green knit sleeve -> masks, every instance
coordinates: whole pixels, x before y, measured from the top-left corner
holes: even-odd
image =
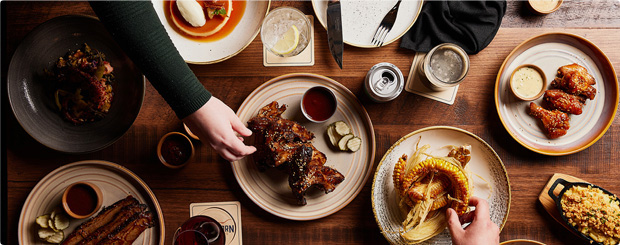
[[[101,21],[121,47],[144,74],[161,95],[181,119],[196,111],[210,99],[211,95],[199,81],[195,75],[182,58],[164,29],[150,1],[111,1],[107,2],[97,1],[91,1],[91,6]]]

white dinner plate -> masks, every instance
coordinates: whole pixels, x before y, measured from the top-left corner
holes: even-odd
[[[252,92],[246,99],[240,107],[237,114],[243,122],[247,122],[250,118],[255,117],[260,109],[273,101],[277,101],[280,105],[286,104],[287,108],[281,117],[296,121],[315,134],[315,138],[312,142],[317,149],[326,154],[327,158],[326,166],[332,167],[344,175],[346,179],[338,185],[333,192],[327,194],[315,188],[310,188],[306,194],[307,205],[303,206],[298,205],[289,186],[288,175],[277,169],[269,169],[263,172],[259,171],[251,156],[232,163],[234,174],[240,186],[250,199],[263,209],[279,217],[294,220],[309,220],[318,219],[334,213],[343,208],[357,196],[372,173],[375,153],[375,139],[373,127],[368,114],[357,98],[345,87],[336,81],[320,75],[299,73],[284,75],[267,81]],[[325,123],[313,123],[304,118],[300,108],[300,104],[303,93],[310,88],[318,85],[328,87],[334,92],[338,104],[336,113]],[[361,139],[362,143],[361,148],[356,152],[347,152],[335,150],[329,146],[328,139],[325,132],[328,125],[339,120],[346,122],[351,128],[353,134]]]
[[[61,200],[64,191],[70,184],[81,181],[86,181],[94,184],[101,189],[103,198],[102,207],[106,207],[131,195],[141,203],[146,204],[154,216],[155,226],[147,229],[135,240],[134,244],[164,245],[165,228],[162,210],[154,194],[145,182],[132,172],[124,167],[114,163],[100,160],[87,160],[64,165],[51,172],[38,182],[27,198],[23,206],[18,225],[18,234],[19,244],[49,244],[37,239],[37,225],[34,221],[38,216],[51,213],[56,208],[62,208]],[[70,226],[64,230],[66,238],[76,227],[89,219],[70,219]]]
[[[236,55],[246,48],[256,37],[260,29],[263,20],[269,10],[270,0],[263,0],[259,1],[253,0],[245,0],[246,4],[243,16],[232,32],[222,39],[207,42],[194,40],[188,38],[178,33],[168,20],[164,10],[164,2],[160,0],[153,0],[152,2],[159,18],[180,54],[187,63],[198,64],[209,64],[221,62]]]
[[[507,56],[498,73],[495,88],[495,103],[500,118],[505,128],[516,141],[530,150],[547,155],[565,155],[574,153],[585,149],[602,137],[613,121],[618,105],[619,100],[618,83],[615,71],[610,61],[601,50],[588,40],[576,35],[565,33],[548,33],[530,38],[519,45]],[[545,74],[549,83],[556,77],[558,67],[576,63],[586,68],[596,81],[595,87],[597,91],[594,100],[587,100],[581,115],[570,115],[570,127],[565,135],[555,139],[550,139],[546,136],[540,120],[529,115],[529,106],[530,102],[517,99],[512,92],[509,85],[511,72],[522,64],[534,64],[541,68]],[[541,105],[542,97],[532,102]]]
[[[380,0],[376,1],[366,0],[340,0],[341,6],[343,41],[347,44],[358,47],[367,48],[372,48],[376,47],[371,41],[380,23],[392,7],[396,4],[397,0]],[[386,37],[384,45],[388,45],[403,36],[413,25],[417,19],[422,8],[423,0],[403,0],[399,8],[396,20],[392,29]],[[318,20],[325,29],[326,27],[326,20],[327,0],[312,0],[312,5]]]
[[[398,204],[399,198],[394,187],[392,176],[395,164],[404,153],[411,157],[419,140],[419,146],[430,145],[429,154],[437,156],[446,156],[449,151],[445,146],[453,145],[458,146],[468,144],[472,146],[470,162],[464,168],[472,173],[473,185],[473,195],[488,200],[491,220],[502,229],[507,219],[510,206],[511,196],[510,184],[506,170],[500,158],[486,142],[470,132],[458,128],[443,126],[435,126],[421,129],[408,134],[393,144],[383,157],[376,171],[372,188],[372,206],[375,217],[382,234],[391,244],[406,244],[400,237],[399,232],[402,228],[402,223],[407,215],[401,211]],[[447,229],[424,243],[428,244],[451,244],[451,237]]]

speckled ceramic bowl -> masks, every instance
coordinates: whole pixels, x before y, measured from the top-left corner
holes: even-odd
[[[143,76],[108,33],[103,24],[93,17],[72,15],[54,18],[38,26],[26,36],[15,52],[10,63],[7,76],[7,88],[10,105],[19,123],[29,135],[42,144],[57,151],[69,153],[87,153],[100,150],[112,144],[118,139],[130,128],[140,111],[144,97],[145,81]],[[116,81],[113,85],[114,96],[108,114],[101,120],[80,125],[75,125],[65,120],[59,112],[54,100],[54,93],[45,83],[45,70],[51,68],[59,57],[63,56],[69,51],[74,51],[81,48],[84,43],[105,54],[106,58],[114,68],[114,73]]]

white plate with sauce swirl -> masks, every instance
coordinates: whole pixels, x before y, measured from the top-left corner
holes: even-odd
[[[193,38],[181,33],[170,19],[166,6],[170,1],[153,0],[152,2],[159,18],[178,51],[187,63],[196,64],[209,64],[221,62],[230,58],[236,55],[245,49],[257,36],[264,18],[269,10],[271,1],[237,0],[233,1],[233,9],[230,19],[222,29],[213,36],[206,38]]]

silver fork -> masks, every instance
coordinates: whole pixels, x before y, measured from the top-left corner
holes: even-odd
[[[393,26],[397,16],[399,6],[402,0],[398,0],[394,7],[388,12],[381,22],[374,35],[372,39],[372,44],[378,47],[382,46],[386,38],[388,33],[389,33]]]

